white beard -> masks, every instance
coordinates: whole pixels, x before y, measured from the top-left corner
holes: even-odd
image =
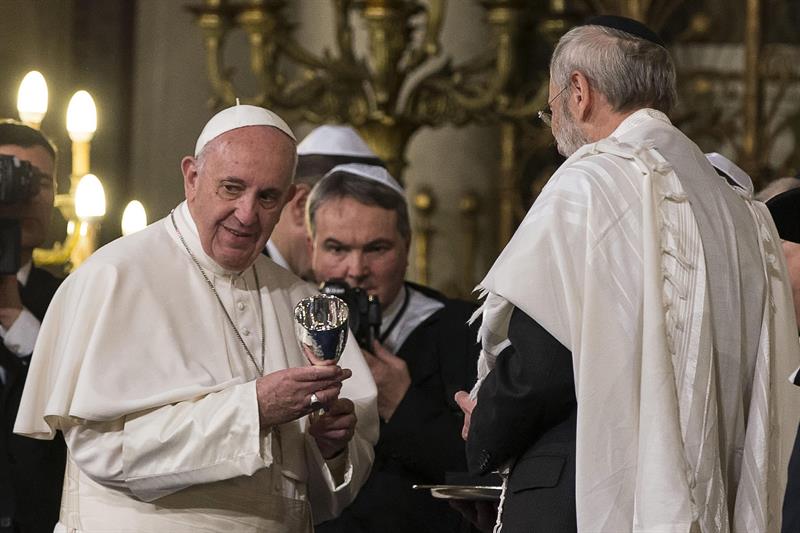
[[[558,129],[553,128],[553,134],[555,138],[558,152],[565,157],[568,158],[582,146],[588,143],[589,139],[586,136],[578,127],[575,123],[574,118],[566,105],[562,104],[561,109],[563,116]]]

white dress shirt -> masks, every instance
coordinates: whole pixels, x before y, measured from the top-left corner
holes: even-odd
[[[26,358],[32,354],[41,324],[39,320],[26,308],[23,306],[20,314],[10,328],[6,329],[0,323],[0,335],[6,348],[20,358]],[[33,264],[29,261],[19,269],[16,276],[18,281],[22,286],[26,286],[30,273]],[[6,370],[0,365],[0,382],[5,383],[6,375]]]

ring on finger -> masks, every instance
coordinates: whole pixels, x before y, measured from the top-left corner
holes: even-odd
[[[315,392],[310,395],[310,402],[309,404],[312,409],[317,409],[321,407],[322,403],[319,399]]]

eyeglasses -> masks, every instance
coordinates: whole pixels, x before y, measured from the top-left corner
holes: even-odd
[[[552,113],[551,104],[564,93],[564,92],[569,86],[565,86],[547,103],[545,109],[539,110],[537,114],[539,119],[547,126],[550,127],[552,123]]]

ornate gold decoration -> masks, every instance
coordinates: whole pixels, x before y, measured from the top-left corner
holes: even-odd
[[[463,260],[464,262],[462,270],[463,276],[461,282],[460,292],[464,295],[469,295],[472,291],[475,285],[475,269],[477,265],[478,215],[480,205],[478,195],[473,191],[468,191],[461,195],[458,208],[460,213],[465,242]]]
[[[404,153],[409,139],[420,127],[494,120],[526,120],[533,116],[542,102],[542,91],[532,100],[528,90],[518,91],[514,81],[519,62],[517,41],[521,25],[532,8],[527,0],[481,0],[491,35],[491,44],[484,53],[457,66],[447,59],[432,69],[428,60],[442,57],[439,39],[447,0],[331,0],[335,16],[336,50],[327,50],[320,56],[313,54],[292,37],[292,27],[285,14],[286,0],[268,0],[245,2],[208,0],[200,6],[190,7],[203,34],[209,75],[214,94],[212,106],[232,105],[237,95],[245,102],[296,113],[298,118],[313,123],[337,122],[352,124],[364,138],[372,150],[385,161],[390,172],[400,179],[405,165]],[[234,87],[231,71],[222,64],[226,36],[235,29],[242,29],[248,37],[250,53],[250,69],[257,81],[258,93],[243,97]],[[363,18],[367,33],[367,55],[358,58],[354,51],[351,12]],[[515,201],[507,194],[514,188],[508,183],[512,176],[507,174],[502,195],[505,206]],[[515,221],[503,219],[501,241],[509,236]],[[501,172],[514,168],[515,161],[504,161]],[[513,209],[505,208],[502,217],[508,217]]]
[[[762,37],[761,32],[761,0],[746,0],[745,57],[744,80],[744,129],[740,157],[744,168],[752,171],[758,169],[758,155],[761,142],[760,127],[762,94],[763,86],[762,76],[759,71],[760,67]]]
[[[775,151],[779,144],[796,145],[800,140],[800,109],[794,102],[794,94],[800,84],[800,72],[796,65],[797,46],[794,37],[772,33],[769,42],[764,42],[768,27],[777,28],[775,22],[766,18],[764,0],[738,0],[738,9],[731,11],[728,1],[712,0],[692,4],[684,0],[585,0],[586,5],[597,12],[618,13],[640,19],[657,31],[671,29],[676,37],[671,45],[678,72],[680,105],[673,118],[674,122],[707,151],[724,151],[750,174],[757,190],[774,177],[796,173],[800,167],[800,151],[788,150],[788,157]],[[791,7],[789,2],[779,0],[768,5],[770,14],[786,14]],[[688,23],[678,31],[670,17],[681,11],[688,17]],[[731,63],[731,59],[740,57],[741,64]]]
[[[800,110],[788,114],[779,108],[790,99],[790,88],[800,80],[788,53],[763,45],[763,0],[740,0],[746,9],[742,20],[746,58],[738,71],[681,62],[714,39],[709,37],[721,17],[709,10],[709,5],[727,6],[726,0],[705,0],[700,3],[670,0],[479,0],[491,38],[484,52],[456,65],[446,57],[439,40],[448,1],[444,0],[330,0],[334,15],[335,45],[321,54],[312,53],[293,37],[294,28],[286,14],[291,3],[286,0],[207,0],[192,8],[202,33],[215,107],[233,104],[236,95],[249,103],[271,107],[295,119],[317,124],[331,122],[352,124],[395,176],[401,179],[407,142],[421,127],[475,123],[498,123],[501,158],[492,195],[498,200],[497,249],[506,243],[555,162],[550,131],[532,120],[537,110],[547,104],[547,53],[536,59],[537,52],[553,45],[563,33],[588,14],[615,13],[635,18],[669,37],[678,68],[682,105],[672,119],[707,150],[725,148],[749,171],[800,164],[800,153],[782,164],[768,161],[776,138],[788,131],[800,139]],[[246,96],[234,86],[231,68],[224,66],[223,53],[226,40],[232,31],[245,32],[249,46],[249,68],[257,83],[257,90]],[[419,220],[414,258],[419,281],[427,282],[431,232],[430,219],[417,208]],[[366,54],[355,53],[354,22],[359,16],[366,33]],[[410,203],[423,205],[430,191],[419,190]],[[677,13],[687,21],[676,27]]]
[[[430,241],[434,232],[431,219],[436,206],[434,195],[430,188],[426,187],[422,187],[413,195],[413,207],[416,213],[416,220],[414,230],[414,252],[417,280],[423,285],[428,283],[429,275],[429,261]]]

